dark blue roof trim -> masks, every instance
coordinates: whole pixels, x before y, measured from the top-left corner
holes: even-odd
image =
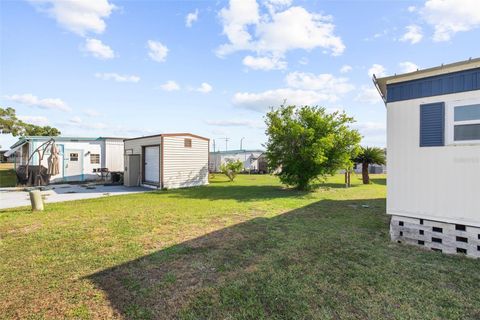
[[[396,83],[387,85],[387,102],[393,102],[440,95],[463,92],[475,90],[480,90],[480,68],[479,68],[451,73],[414,80]]]

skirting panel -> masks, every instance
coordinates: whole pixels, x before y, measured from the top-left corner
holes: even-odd
[[[392,241],[396,241],[419,246],[449,254],[462,254],[476,258],[480,258],[480,228],[476,227],[435,221],[399,216],[392,216],[390,224],[390,234]]]

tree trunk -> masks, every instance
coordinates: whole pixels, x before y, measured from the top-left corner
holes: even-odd
[[[368,173],[369,164],[367,163],[362,163],[362,176],[363,184],[369,184],[369,171]]]

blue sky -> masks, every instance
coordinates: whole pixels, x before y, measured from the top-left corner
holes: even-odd
[[[225,150],[225,137],[230,138],[228,149],[238,148],[242,136],[246,148],[260,148],[265,139],[263,117],[268,107],[281,104],[285,98],[289,104],[310,104],[323,106],[330,110],[343,110],[355,117],[365,145],[385,146],[385,108],[372,84],[370,74],[379,76],[425,68],[478,56],[480,52],[480,7],[476,0],[370,1],[295,1],[285,0],[197,1],[77,1],[34,0],[30,1],[1,1],[0,6],[0,106],[13,106],[23,120],[39,124],[57,126],[65,136],[118,136],[131,137],[166,132],[190,132],[215,139],[217,147]],[[0,143],[4,150],[17,139],[2,134]]]

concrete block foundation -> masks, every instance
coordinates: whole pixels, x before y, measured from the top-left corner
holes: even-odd
[[[472,226],[449,223],[429,220],[392,215],[390,226],[390,236],[392,241],[410,244],[449,254],[463,254],[469,257],[480,258],[480,228]]]

